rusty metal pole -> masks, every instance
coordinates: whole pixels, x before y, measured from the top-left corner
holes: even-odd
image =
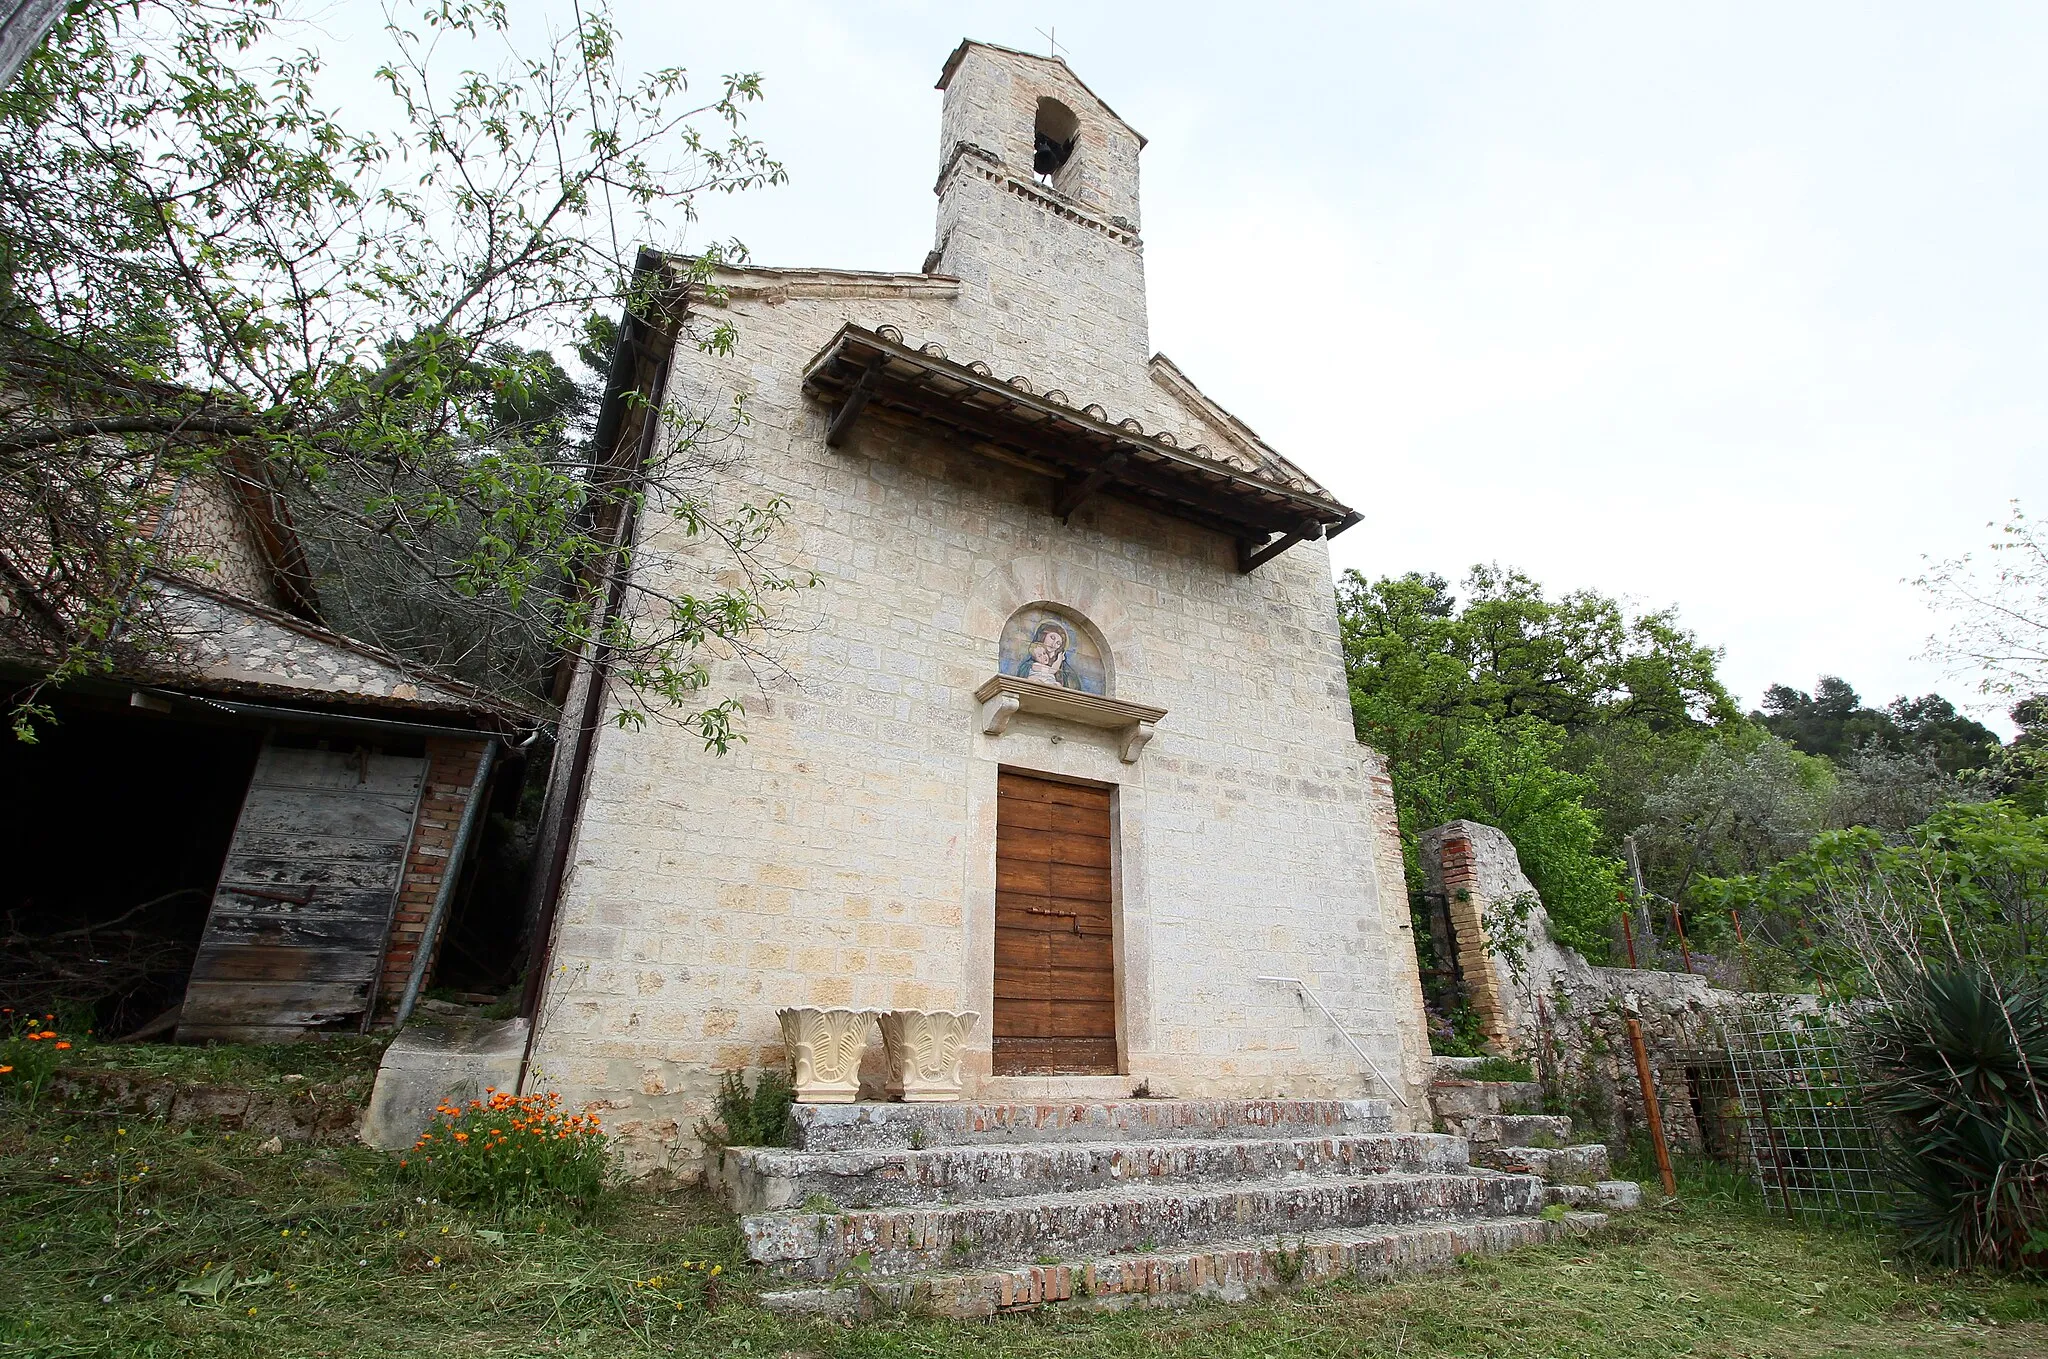
[[[1653,1149],[1666,1196],[1676,1197],[1676,1186],[1651,1069],[1642,1036],[1639,1021],[1632,1015],[1626,1018],[1626,1027],[1632,1048],[1645,1104]]]
[[[1688,944],[1675,900],[1670,906],[1671,919],[1680,944],[1684,970],[1688,975],[1693,971]]]
[[[1739,910],[1731,909],[1730,913],[1739,946],[1743,946],[1746,942],[1740,920]]]
[[[1636,969],[1638,965],[1631,918],[1633,913],[1633,906],[1631,905],[1629,911],[1623,915],[1622,920],[1629,965],[1630,969]]]

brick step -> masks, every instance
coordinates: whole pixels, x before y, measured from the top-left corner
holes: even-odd
[[[953,1145],[996,1143],[1357,1135],[1392,1131],[1389,1102],[1377,1099],[1147,1099],[1139,1100],[1021,1102],[798,1104],[792,1110],[792,1145],[799,1150],[830,1151],[888,1147],[922,1149]]]
[[[921,1150],[879,1148],[826,1152],[737,1147],[723,1151],[714,1180],[735,1212],[747,1214],[798,1208],[817,1195],[839,1209],[925,1205],[1071,1192],[1116,1186],[1189,1182],[1226,1183],[1298,1174],[1352,1176],[1392,1172],[1458,1172],[1469,1166],[1465,1141],[1441,1134],[1380,1133],[1356,1136],[1033,1143],[947,1146]]]
[[[829,1285],[792,1288],[763,1295],[761,1305],[777,1313],[852,1318],[908,1311],[968,1320],[1044,1307],[1096,1310],[1183,1303],[1196,1297],[1238,1302],[1297,1284],[1352,1277],[1376,1283],[1451,1265],[1465,1255],[1497,1253],[1595,1231],[1607,1224],[1605,1214],[1572,1212],[1557,1222],[1531,1216],[1407,1224],[1358,1230],[1316,1231],[1284,1238],[1239,1236],[1187,1250],[1112,1254],[1079,1262],[877,1278],[861,1273]]]
[[[838,1214],[798,1213],[749,1215],[739,1222],[749,1257],[772,1274],[820,1279],[840,1278],[847,1270],[882,1276],[1074,1255],[1093,1256],[1151,1248],[1176,1250],[1210,1241],[1438,1220],[1531,1215],[1540,1210],[1543,1186],[1537,1178],[1476,1170],[1460,1173],[1371,1175],[1359,1177],[1292,1177],[1222,1186],[1140,1186],[911,1208],[858,1209]]]
[[[1601,1142],[1573,1146],[1547,1147],[1490,1145],[1473,1153],[1473,1160],[1486,1167],[1511,1173],[1536,1174],[1551,1184],[1590,1184],[1610,1178],[1609,1149]]]
[[[1474,1115],[1440,1114],[1440,1119],[1449,1133],[1464,1137],[1471,1143],[1476,1157],[1481,1148],[1499,1146],[1566,1146],[1572,1134],[1572,1120],[1566,1115],[1542,1115],[1480,1114]]]

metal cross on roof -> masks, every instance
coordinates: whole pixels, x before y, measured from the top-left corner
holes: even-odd
[[[1047,38],[1049,48],[1048,57],[1058,58],[1064,46],[1056,42],[1056,26],[1049,29],[1043,28],[1034,29],[1041,35]]]

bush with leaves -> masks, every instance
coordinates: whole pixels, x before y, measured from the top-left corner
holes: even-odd
[[[1890,1127],[1898,1195],[1894,1217],[1911,1251],[1947,1267],[1984,1267],[2010,1271],[2048,1267],[2048,1097],[2041,1082],[2048,1077],[2048,995],[2038,985],[2015,991],[2005,988],[1983,967],[1939,967],[1917,977],[1907,990],[1868,1017],[1870,1106]]]
[[[1751,943],[1786,950],[1798,960],[1799,970],[1838,990],[1890,1002],[1912,992],[1924,972],[1941,967],[1984,968],[2010,986],[2048,973],[2048,817],[2032,816],[2009,801],[1951,804],[1892,844],[1875,829],[1859,828],[1822,834],[1808,850],[1753,876],[1700,880],[1700,896],[1724,912],[1739,910]]]
[[[763,1069],[750,1089],[742,1071],[723,1072],[715,1102],[715,1117],[700,1119],[696,1127],[697,1138],[710,1151],[729,1146],[786,1146],[795,1092],[786,1074],[776,1069]]]
[[[608,1184],[611,1164],[610,1147],[597,1114],[563,1114],[556,1093],[518,1095],[487,1089],[485,1097],[462,1106],[444,1103],[437,1108],[435,1117],[401,1162],[401,1169],[445,1202],[497,1213],[564,1207],[585,1210],[593,1206]]]

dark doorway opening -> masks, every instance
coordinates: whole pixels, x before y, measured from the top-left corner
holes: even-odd
[[[509,752],[494,769],[484,805],[472,830],[473,839],[439,944],[429,988],[436,997],[473,1003],[504,998],[521,983],[528,956],[529,922],[524,915],[536,828],[544,803],[550,751],[543,745],[536,750]]]
[[[260,744],[260,734],[243,728],[190,723],[87,699],[59,705],[55,722],[40,727],[35,744],[0,735],[0,925],[5,927],[4,957],[0,957],[0,1003],[21,1012],[57,1012],[68,1022],[117,1039],[179,1004]]]

